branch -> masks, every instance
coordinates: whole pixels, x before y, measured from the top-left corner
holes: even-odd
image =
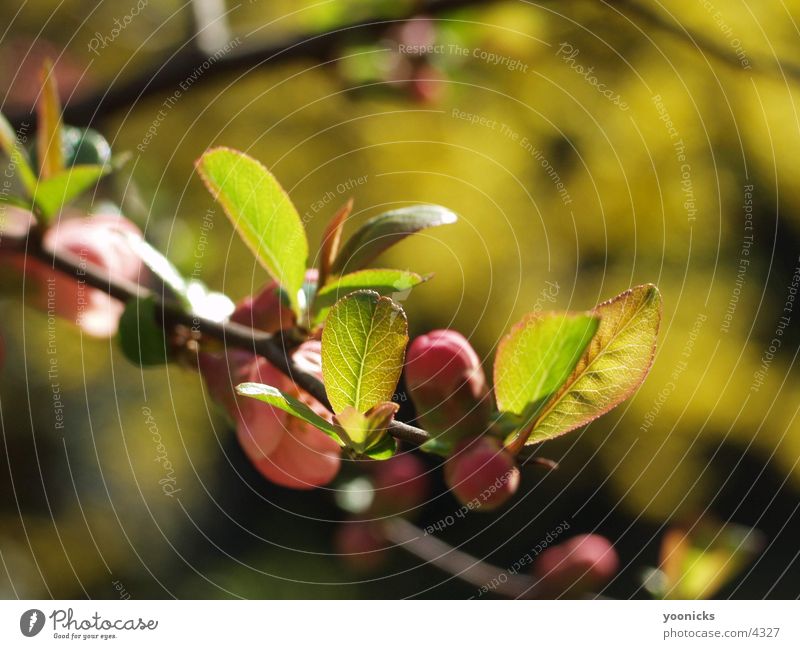
[[[383,531],[386,538],[404,550],[479,589],[490,588],[493,593],[516,599],[524,598],[529,599],[537,597],[539,593],[534,579],[525,575],[513,574],[506,570],[485,562],[453,547],[439,539],[428,535],[405,519],[393,518],[383,522]],[[506,576],[505,580],[500,579],[502,575]]]
[[[335,60],[344,39],[356,32],[361,39],[379,37],[389,25],[423,15],[432,15],[472,7],[486,6],[499,0],[423,0],[414,4],[404,15],[384,18],[374,18],[350,23],[329,31],[302,35],[276,44],[240,45],[220,57],[197,78],[196,85],[224,76],[234,71],[247,70],[303,58],[324,62]],[[95,92],[67,105],[64,110],[64,122],[77,126],[87,126],[109,114],[164,91],[173,91],[199,68],[208,62],[210,54],[199,47],[194,37],[156,67],[142,71],[126,81],[108,88],[100,88]],[[9,115],[9,121],[16,126],[25,122],[35,127],[36,115],[18,111]]]
[[[0,253],[11,250],[37,258],[54,269],[103,292],[124,303],[134,299],[149,297],[153,299],[165,327],[173,328],[184,327],[205,337],[221,341],[224,345],[252,352],[263,357],[326,408],[333,411],[323,383],[315,376],[302,370],[291,361],[290,348],[296,341],[280,334],[274,335],[230,321],[220,322],[189,313],[176,301],[131,281],[112,277],[102,268],[68,251],[62,251],[56,254],[45,249],[37,228],[32,228],[26,236],[0,236]],[[430,440],[433,436],[423,429],[395,420],[387,430],[394,438],[418,446]],[[535,455],[533,447],[526,447],[516,455],[522,466],[529,464],[551,470],[558,469],[558,463]]]
[[[666,32],[687,44],[691,44],[702,52],[723,63],[740,71],[744,69],[739,58],[734,55],[731,49],[701,34],[689,29],[679,22],[671,22],[651,8],[633,0],[615,0],[612,8],[619,13],[628,13],[638,17],[652,26]],[[783,76],[788,76],[796,80],[800,80],[800,66],[795,63],[778,59],[765,61],[761,60],[756,61],[748,56],[752,71]]]
[[[287,340],[281,335],[274,335],[233,322],[218,322],[188,313],[176,302],[133,282],[113,278],[103,269],[74,254],[64,251],[55,254],[45,249],[39,236],[33,229],[27,237],[2,237],[2,247],[19,251],[39,259],[55,269],[108,294],[125,304],[132,299],[152,297],[161,313],[164,325],[172,328],[183,326],[208,337],[221,341],[226,345],[253,352],[263,357],[328,409],[332,411],[323,383],[317,377],[302,370],[293,363],[288,353]],[[395,420],[388,428],[388,432],[397,439],[418,445],[430,439],[430,435],[424,430]]]

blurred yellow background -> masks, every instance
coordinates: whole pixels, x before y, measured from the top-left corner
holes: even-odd
[[[608,416],[541,449],[563,465],[555,474],[526,473],[523,503],[488,531],[486,521],[474,525],[483,535],[470,549],[513,560],[517,549],[581,507],[587,529],[607,524],[634,566],[651,561],[660,524],[707,512],[763,528],[773,543],[762,581],[776,580],[793,558],[788,533],[800,524],[793,514],[800,485],[796,311],[774,359],[765,363],[800,256],[799,3],[676,0],[663,8],[643,2],[489,2],[405,27],[393,18],[417,14],[413,2],[261,0],[227,7],[232,53],[373,18],[387,20],[377,31],[345,30],[337,40],[335,62],[300,56],[197,79],[165,110],[170,91],[159,91],[92,121],[118,151],[132,151],[132,161],[105,191],[185,273],[198,268],[205,283],[238,299],[257,289],[266,278],[193,173],[193,161],[210,145],[226,145],[246,151],[265,163],[285,186],[307,223],[313,258],[327,220],[349,196],[355,199],[354,224],[391,207],[417,202],[444,204],[462,216],[458,224],[412,237],[383,256],[385,264],[436,275],[404,302],[414,334],[449,325],[467,334],[490,368],[496,341],[520,316],[534,309],[585,309],[639,282],[658,283],[666,305],[653,373],[634,397]],[[68,323],[57,324],[60,380],[67,421],[65,433],[53,429],[45,315],[20,306],[19,295],[2,299],[8,355],[0,390],[6,468],[0,471],[0,595],[117,597],[117,578],[134,597],[349,597],[412,592],[415,578],[437,585],[440,597],[462,594],[432,569],[420,578],[398,557],[382,583],[362,583],[328,555],[335,514],[328,492],[292,493],[268,486],[247,466],[221,416],[204,397],[197,374],[182,368],[138,370],[107,343],[87,339]],[[3,13],[0,78],[8,116],[28,110],[35,67],[45,54],[55,59],[66,101],[125,80],[164,63],[192,32],[190,11],[179,2],[152,0],[109,45],[92,52],[87,47],[98,33],[106,37],[135,3],[32,0]],[[181,502],[164,496],[158,481],[164,476],[141,408],[151,408],[177,477]],[[618,585],[621,597],[638,593],[634,567]],[[425,59],[401,52],[408,43],[437,45]],[[740,595],[763,596],[768,588],[752,575]],[[454,505],[442,495],[429,514]],[[776,593],[796,597],[787,580]]]

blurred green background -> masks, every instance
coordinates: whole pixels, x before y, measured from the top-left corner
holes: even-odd
[[[498,517],[472,515],[441,537],[501,566],[510,565],[564,519],[577,531],[599,531],[615,541],[626,567],[606,593],[618,597],[642,597],[638,577],[643,566],[655,564],[663,526],[703,514],[758,527],[769,542],[759,561],[720,594],[739,597],[797,597],[800,470],[798,353],[800,313],[795,312],[760,386],[753,382],[778,324],[800,253],[799,3],[675,0],[666,9],[647,2],[486,2],[449,12],[409,2],[259,0],[226,6],[227,32],[208,28],[211,54],[226,43],[232,55],[281,45],[308,35],[336,32],[331,51],[321,58],[308,48],[220,73],[213,61],[186,86],[172,85],[85,120],[133,159],[94,202],[113,201],[182,269],[238,300],[264,284],[265,276],[193,173],[193,162],[209,145],[235,146],[262,160],[288,189],[307,225],[314,255],[326,221],[349,196],[355,199],[354,223],[394,206],[416,202],[441,203],[462,215],[459,224],[410,238],[385,255],[384,263],[436,275],[405,300],[413,334],[451,325],[468,335],[490,368],[495,344],[512,323],[533,309],[585,309],[637,283],[655,282],[664,294],[665,312],[655,367],[636,397],[586,429],[544,445],[541,453],[562,463],[558,472],[525,469],[520,498]],[[0,379],[3,445],[0,449],[0,594],[5,597],[118,597],[117,580],[132,597],[469,597],[475,590],[396,550],[374,574],[357,574],[334,556],[331,538],[341,517],[329,488],[301,494],[271,486],[249,466],[218,410],[206,400],[197,373],[177,367],[141,371],[126,362],[110,342],[84,338],[71,324],[59,321],[56,338],[66,429],[54,429],[46,315],[26,308],[10,289],[1,300],[8,358]],[[3,113],[20,120],[37,94],[36,71],[44,57],[53,57],[68,107],[170,62],[192,48],[198,21],[189,3],[152,0],[117,33],[135,2],[13,1],[0,18],[0,87]],[[158,481],[165,476],[142,407],[150,407],[172,464],[180,498],[165,497]],[[442,487],[437,459],[427,458],[439,489],[417,518],[423,527],[458,507]],[[434,45],[426,57],[407,53],[411,45]],[[742,247],[753,236],[746,271],[741,272]],[[367,28],[338,29],[358,21],[378,22]]]

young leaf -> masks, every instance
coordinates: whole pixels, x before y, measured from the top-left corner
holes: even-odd
[[[364,455],[374,460],[387,460],[394,456],[398,448],[397,440],[391,434],[386,434],[364,451]]]
[[[545,399],[551,396],[569,376],[598,328],[598,319],[589,314],[532,313],[523,318],[500,343],[494,365],[494,384],[497,404],[500,411],[520,416],[523,423],[527,423]]]
[[[6,204],[26,210],[30,210],[31,208],[30,202],[22,198],[16,196],[4,194],[0,193],[0,204]]]
[[[320,261],[318,281],[321,287],[325,284],[330,273],[331,269],[340,247],[341,240],[344,223],[352,211],[353,205],[353,200],[351,197],[336,213],[329,222],[323,236],[320,254]]]
[[[126,231],[124,235],[130,247],[153,274],[159,278],[174,292],[177,297],[183,301],[185,307],[189,307],[189,302],[185,298],[187,283],[176,267],[171,263],[169,259],[140,236]]]
[[[454,223],[458,220],[456,214],[446,208],[435,205],[418,205],[390,211],[372,218],[362,225],[346,243],[337,256],[331,271],[340,274],[345,268],[356,270],[363,267],[385,250],[406,237],[426,228]]]
[[[648,284],[635,287],[596,307],[593,313],[601,319],[598,331],[572,374],[557,393],[540,411],[527,442],[534,443],[561,435],[586,424],[610,410],[628,398],[643,381],[650,369],[654,357],[661,314],[661,295],[654,285]]]
[[[0,147],[8,155],[10,162],[10,170],[18,172],[22,184],[29,196],[32,195],[35,189],[37,182],[36,175],[31,166],[26,153],[23,148],[19,143],[15,132],[10,124],[2,114],[0,114]]]
[[[156,305],[152,296],[128,301],[119,322],[118,340],[124,355],[133,363],[141,366],[160,365],[168,362],[167,343],[163,329],[156,320]]]
[[[359,453],[377,459],[386,459],[386,453],[393,448],[394,444],[385,444],[385,437],[392,437],[387,434],[387,429],[399,409],[399,405],[393,402],[381,402],[372,408],[366,413],[361,413],[350,405],[335,417],[336,421],[347,437],[348,445]]]
[[[160,278],[172,292],[186,310],[196,315],[220,322],[229,317],[235,309],[235,305],[228,297],[221,293],[211,291],[199,280],[186,280],[168,258],[141,237],[130,233],[124,233],[129,245],[153,274]]]
[[[232,300],[222,293],[209,290],[205,284],[198,280],[190,279],[187,283],[184,297],[188,301],[190,313],[217,322],[223,322],[232,315],[236,308]]]
[[[238,394],[256,399],[275,407],[279,408],[292,415],[312,425],[328,435],[341,445],[345,446],[335,426],[316,413],[306,404],[274,387],[268,385],[256,383],[240,383],[235,388]]]
[[[390,401],[401,373],[408,339],[406,316],[402,309],[391,300],[372,291],[357,291],[338,301],[330,310],[322,336],[322,370],[327,393],[334,410],[338,415],[350,406],[363,414],[381,402]]]
[[[668,530],[663,540],[660,554],[662,579],[661,588],[652,593],[658,597],[668,599],[706,599],[714,597],[721,588],[739,574],[764,547],[763,534],[756,529],[731,523],[717,524],[705,518],[688,530],[677,527]]]
[[[320,309],[329,307],[342,297],[357,290],[373,290],[382,295],[386,295],[390,297],[394,294],[401,294],[422,283],[428,279],[412,272],[392,269],[368,269],[344,275],[333,280],[319,290],[314,301],[314,309]]]
[[[226,148],[216,148],[208,151],[197,161],[196,166],[201,177],[212,194],[222,206],[234,226],[261,263],[279,284],[285,288],[295,312],[299,312],[298,294],[303,284],[308,252],[306,236],[299,216],[289,197],[269,171],[257,161],[241,152]]]
[[[40,174],[43,179],[48,179],[62,172],[64,168],[64,162],[62,146],[62,127],[61,108],[56,81],[50,61],[46,61],[40,73],[41,91],[37,104],[38,127],[37,138],[37,151],[40,168]]]
[[[100,179],[111,171],[111,167],[107,166],[87,165],[78,165],[67,169],[39,182],[35,189],[33,196],[34,201],[46,218],[51,218],[57,214],[63,206],[87,190],[95,186]]]

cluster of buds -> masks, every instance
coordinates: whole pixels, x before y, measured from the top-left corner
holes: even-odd
[[[244,382],[254,382],[272,385],[306,404],[319,415],[330,420],[331,415],[324,406],[297,386],[264,358],[243,350],[230,350],[226,353],[200,352],[199,368],[212,397],[223,406],[236,424],[237,437],[247,457],[264,477],[279,485],[296,489],[310,489],[329,483],[338,473],[340,462],[340,449],[335,441],[313,426],[271,405],[235,394],[235,385]],[[257,294],[242,301],[230,318],[234,321],[272,334],[293,323],[291,312],[281,301],[280,291],[275,283],[270,283]],[[309,340],[298,347],[292,356],[293,363],[304,371],[321,378],[321,357],[319,340]]]
[[[406,365],[406,382],[420,422],[441,442],[454,445],[445,466],[445,480],[460,503],[486,511],[495,509],[505,503],[516,491],[519,485],[520,475],[514,459],[498,440],[488,435],[491,410],[488,384],[478,356],[465,337],[454,330],[436,330],[415,339],[409,347]]]

